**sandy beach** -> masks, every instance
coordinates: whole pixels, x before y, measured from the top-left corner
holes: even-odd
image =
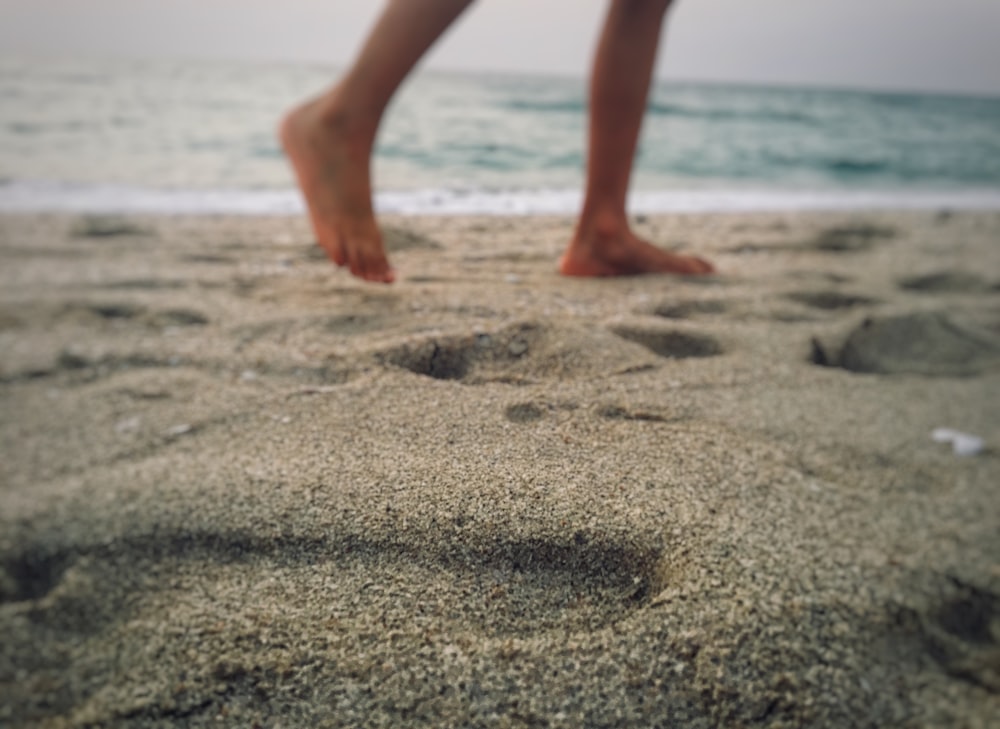
[[[566,279],[554,270],[573,221],[546,217],[392,218],[385,221],[399,281],[390,287],[360,283],[326,262],[300,218],[3,216],[0,232],[0,725],[11,727],[156,726],[321,727],[1000,727],[1000,212],[648,215],[636,229],[660,245],[707,255],[720,269],[712,278]]]

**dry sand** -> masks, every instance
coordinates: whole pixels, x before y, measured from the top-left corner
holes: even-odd
[[[652,216],[637,226],[657,243],[707,253],[723,273],[708,279],[569,280],[553,272],[571,221],[542,218],[431,218],[387,221],[401,282],[389,287],[360,284],[322,260],[299,219],[3,217],[0,222],[0,720],[2,726],[288,726],[1000,727],[1000,214],[930,213]],[[943,425],[983,437],[984,451],[963,458],[929,435]]]

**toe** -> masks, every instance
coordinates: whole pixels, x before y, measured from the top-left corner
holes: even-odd
[[[361,246],[357,248],[349,250],[350,259],[349,263],[350,269],[353,275],[364,280],[374,282],[389,283],[394,280],[393,272],[379,246]]]
[[[321,229],[321,233],[318,242],[330,259],[338,266],[344,266],[347,262],[347,256],[344,249],[343,240],[340,234],[334,229],[326,227]]]
[[[388,262],[384,260],[380,262],[367,262],[369,265],[351,265],[352,274],[367,281],[379,283],[391,283],[395,280],[394,272],[388,264]]]
[[[710,274],[715,272],[714,266],[708,261],[704,259],[698,258],[694,259],[698,267],[698,273],[703,274]]]

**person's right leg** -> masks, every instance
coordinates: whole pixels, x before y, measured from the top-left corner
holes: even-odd
[[[671,0],[612,0],[595,57],[591,84],[589,145],[585,199],[575,233],[560,263],[562,274],[578,276],[609,276],[645,273],[671,273],[694,274],[712,272],[712,265],[699,258],[671,253],[635,236],[628,225],[626,199],[633,163],[660,37],[662,22]]]
[[[353,275],[372,281],[391,282],[395,276],[388,263],[373,212],[370,163],[379,122],[396,89],[426,51],[473,0],[390,0],[353,66],[331,91],[294,109],[282,121],[279,136],[303,194],[318,242],[337,265],[348,266]]]

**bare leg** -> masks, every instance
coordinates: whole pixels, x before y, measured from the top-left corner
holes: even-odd
[[[391,282],[395,276],[388,263],[373,212],[370,164],[377,130],[383,113],[397,88],[427,50],[473,0],[390,0],[356,61],[339,84],[325,94],[292,110],[282,121],[279,136],[303,193],[318,242],[337,265],[348,266],[353,275],[370,281]]]
[[[658,45],[662,22],[671,0],[611,0],[610,9],[598,45],[591,82],[590,121],[587,180],[583,207],[574,236],[560,263],[562,274],[580,276],[605,276],[639,274],[648,272],[694,274],[712,272],[712,266],[702,259],[669,253],[635,236],[629,228],[626,211],[626,197]]]

